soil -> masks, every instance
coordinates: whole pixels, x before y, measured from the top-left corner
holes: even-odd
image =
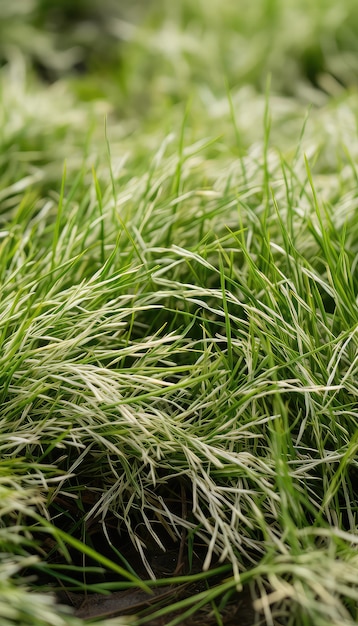
[[[165,550],[160,550],[148,531],[144,527],[140,536],[141,543],[146,546],[145,554],[148,564],[157,579],[168,579],[168,585],[163,581],[161,586],[155,587],[151,595],[139,588],[113,592],[106,594],[74,592],[75,586],[65,587],[66,583],[60,582],[62,589],[56,596],[61,604],[71,605],[76,616],[86,619],[111,617],[123,615],[137,615],[140,619],[140,623],[147,626],[164,626],[175,618],[180,618],[180,613],[174,612],[159,618],[154,616],[160,608],[167,607],[180,600],[194,596],[220,584],[223,580],[231,575],[230,565],[221,575],[216,575],[194,582],[179,582],[182,576],[201,573],[208,546],[198,540],[190,549],[191,559],[189,564],[188,559],[189,550],[186,533],[183,529],[181,538],[173,538],[173,533],[169,534],[165,526],[158,525],[158,520],[151,520],[157,524],[156,531]],[[118,519],[109,514],[105,521],[109,542],[103,531],[102,522],[96,519],[86,521],[87,540],[97,552],[118,563],[123,567],[126,561],[131,569],[143,580],[148,580],[149,575],[142,558],[131,542],[127,533],[118,527]],[[216,607],[220,606],[221,626],[255,626],[263,623],[255,613],[249,591],[245,590],[241,593],[233,592],[230,597],[216,599]],[[69,498],[67,503],[61,495],[51,506],[49,511],[52,518],[56,518],[56,525],[83,541],[85,511],[76,509],[76,502]],[[80,592],[84,582],[90,587],[99,583],[103,584],[120,581],[119,575],[109,570],[98,573],[87,571],[84,579],[83,566],[98,566],[97,562],[88,559],[83,564],[83,555],[69,548],[72,564],[78,565],[78,588]],[[174,490],[166,485],[165,504],[178,514],[185,517],[192,508],[186,496],[190,491],[177,485]],[[189,617],[184,617],[177,626],[214,626],[219,623],[214,611],[219,609],[209,603],[205,606],[201,606]],[[63,566],[62,572],[66,575],[66,562],[58,546],[52,544],[47,536],[43,545],[48,554],[47,562]],[[87,506],[90,511],[93,506],[95,496],[89,492]],[[169,580],[174,577],[179,581],[172,585]],[[211,568],[217,568],[219,564],[214,560]],[[118,553],[123,557],[123,562],[119,562]],[[41,584],[47,584],[52,581],[42,580]],[[86,505],[86,498],[82,498],[82,505]],[[73,580],[75,575],[71,569],[70,575]],[[141,532],[139,523],[136,532]]]
[[[104,618],[131,614],[139,616],[147,626],[165,626],[173,619],[182,616],[179,611],[170,612],[163,617],[150,619],[150,615],[169,603],[194,595],[204,589],[194,585],[177,584],[160,587],[153,590],[153,595],[149,597],[146,592],[139,589],[133,589],[125,591],[114,592],[108,595],[96,594],[85,595],[66,592],[57,595],[60,602],[69,604],[73,607],[75,616],[83,619]],[[226,626],[253,626],[258,623],[255,619],[255,615],[250,596],[247,592],[235,594],[230,600],[221,613],[222,624]],[[179,624],[183,626],[214,626],[218,623],[211,606],[207,605],[196,612],[190,617],[182,620]]]

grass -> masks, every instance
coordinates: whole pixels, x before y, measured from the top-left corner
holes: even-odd
[[[109,0],[78,5],[75,17],[65,2],[58,3],[56,20],[49,2],[18,3],[0,19],[2,65],[0,80],[0,399],[0,622],[6,626],[83,625],[85,620],[54,600],[54,593],[105,593],[166,588],[170,583],[188,586],[190,592],[154,603],[148,614],[139,601],[131,616],[93,618],[99,624],[180,624],[205,607],[208,623],[226,624],[225,610],[241,588],[251,593],[253,608],[246,625],[351,626],[357,621],[357,386],[358,256],[355,29],[353,1],[309,5],[302,1],[244,3],[240,12],[231,0],[191,3],[158,1],[127,13]],[[182,569],[154,567],[156,557],[174,552]]]

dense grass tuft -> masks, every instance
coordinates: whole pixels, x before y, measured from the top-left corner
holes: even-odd
[[[242,587],[251,591],[256,618],[266,625],[351,626],[357,621],[357,505],[358,253],[356,113],[353,2],[314,8],[303,1],[243,3],[240,11],[232,0],[197,4],[161,2],[127,12],[107,0],[103,5],[75,3],[75,18],[66,2],[59,3],[57,19],[66,36],[62,43],[50,2],[17,3],[18,11],[7,9],[0,22],[1,55],[0,212],[0,549],[1,555],[0,620],[3,625],[83,625],[83,619],[56,605],[50,592],[100,592],[168,584],[153,567],[158,554],[174,550],[187,571],[168,571],[177,582],[207,581],[207,586],[154,610],[173,626],[208,603],[218,625],[228,600]],[[98,60],[92,47],[102,39],[102,29],[112,31]],[[143,624],[150,618],[117,617],[111,624]],[[26,44],[21,32],[42,32],[38,52],[33,38]]]

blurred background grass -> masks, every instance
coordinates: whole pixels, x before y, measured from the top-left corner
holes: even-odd
[[[313,3],[307,0],[203,0],[194,3],[189,0],[135,0],[128,2],[117,0],[19,0],[11,2],[0,0],[0,58],[2,64],[20,50],[26,58],[29,67],[40,79],[51,82],[65,76],[75,78],[74,87],[80,99],[104,97],[113,102],[121,112],[128,111],[146,114],[154,105],[173,104],[186,99],[198,91],[209,90],[217,95],[224,92],[226,81],[231,88],[249,83],[260,91],[264,90],[268,73],[272,74],[272,88],[282,94],[295,96],[305,100],[313,99],[312,86],[330,94],[356,86],[358,75],[358,4],[352,0],[318,0]]]
[[[96,167],[98,176],[108,177],[104,123],[106,117],[112,158],[119,161],[130,154],[130,169],[140,172],[148,168],[148,158],[169,136],[175,137],[175,152],[187,106],[184,145],[221,137],[206,150],[206,168],[217,178],[232,165],[226,159],[263,150],[265,95],[270,77],[270,142],[278,149],[295,155],[308,108],[312,108],[306,128],[303,148],[308,155],[315,155],[311,166],[325,176],[337,170],[337,162],[346,159],[341,145],[348,145],[352,156],[357,151],[351,139],[357,125],[358,31],[358,4],[351,0],[318,0],[313,3],[306,0],[191,0],[56,0],[0,0],[0,163],[2,214],[7,218],[27,187],[45,197],[50,190],[58,188],[59,173],[66,158],[69,182],[82,167]],[[11,188],[23,176],[21,189]],[[103,173],[97,166],[105,162]],[[232,101],[231,113],[228,92]]]

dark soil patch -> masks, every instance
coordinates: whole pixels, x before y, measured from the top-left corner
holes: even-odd
[[[109,592],[112,583],[124,582],[117,573],[98,566],[98,562],[69,547],[73,567],[69,568],[60,546],[56,545],[52,538],[45,537],[42,544],[47,554],[47,564],[55,564],[59,575],[56,583],[57,597],[60,603],[72,606],[75,615],[84,619],[111,617],[123,615],[137,615],[139,624],[150,626],[164,626],[174,619],[184,618],[178,624],[185,626],[235,626],[255,626],[255,615],[249,591],[237,592],[233,590],[228,596],[216,598],[215,604],[196,605],[195,597],[219,585],[232,574],[229,562],[224,566],[213,559],[212,569],[207,576],[201,578],[207,547],[199,538],[191,538],[190,549],[186,530],[182,531],[181,537],[176,537],[166,524],[158,524],[158,520],[152,519],[164,550],[159,547],[143,524],[138,523],[136,531],[144,548],[144,554],[151,569],[157,579],[162,579],[161,585],[153,587],[151,596],[141,589],[128,586],[125,590]],[[89,545],[98,553],[108,558],[134,573],[143,580],[148,580],[149,575],[142,558],[131,541],[127,531],[120,527],[118,519],[111,513],[105,519],[107,538],[103,530],[103,520],[86,518],[86,512],[91,510],[96,498],[96,492],[88,491],[86,497],[81,497],[81,507],[75,499],[57,496],[49,508],[49,512],[56,526]],[[191,509],[191,503],[187,495],[190,491],[189,487],[179,483],[175,485],[169,480],[163,492],[163,484],[158,495],[165,498],[166,506],[178,515],[188,516]],[[185,609],[176,610],[158,618],[158,610],[188,598],[193,599],[191,616],[183,615]],[[52,586],[53,579],[49,580],[49,575],[44,573],[40,577],[39,584]],[[90,592],[100,583],[104,589],[108,585],[106,594]],[[193,581],[183,580],[187,576],[193,576]],[[85,595],[82,591],[84,584],[87,590]]]

